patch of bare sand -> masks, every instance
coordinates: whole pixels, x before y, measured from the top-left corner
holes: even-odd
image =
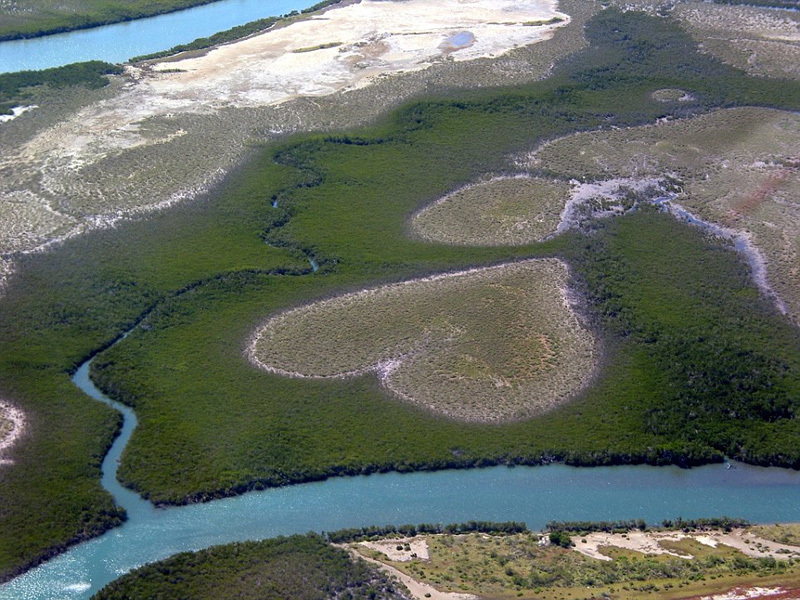
[[[13,463],[12,459],[4,458],[7,452],[25,431],[25,420],[22,412],[8,403],[0,400],[0,467]]]
[[[212,50],[201,56],[127,68],[126,81],[117,94],[81,109],[70,118],[43,131],[0,158],[0,203],[20,194],[34,194],[20,210],[41,212],[43,226],[27,237],[0,233],[2,253],[31,251],[47,243],[100,226],[109,226],[130,214],[169,206],[213,185],[242,155],[246,133],[234,127],[222,127],[227,136],[201,140],[185,126],[197,119],[230,119],[228,112],[279,104],[294,98],[328,95],[341,90],[360,88],[386,75],[425,69],[436,63],[498,56],[514,48],[550,38],[555,28],[568,22],[570,17],[557,11],[555,0],[407,0],[403,2],[364,0],[359,3],[333,7],[321,13]],[[163,165],[169,174],[152,173],[153,160]],[[174,156],[187,156],[191,159],[172,165]],[[25,220],[25,224],[36,224],[36,214]],[[207,149],[198,154],[197,144]]]
[[[750,557],[770,557],[783,560],[800,557],[800,547],[782,544],[761,538],[743,529],[736,529],[728,533],[722,531],[692,532],[670,531],[666,532],[654,531],[650,532],[632,531],[625,534],[614,534],[599,532],[589,534],[576,541],[575,550],[587,556],[600,560],[608,561],[613,559],[603,553],[602,548],[619,548],[654,555],[665,554],[690,559],[692,555],[683,555],[663,547],[662,542],[673,542],[689,539],[714,548],[721,545],[733,548]]]
[[[728,591],[720,594],[694,596],[684,600],[757,600],[761,599],[778,600],[797,600],[800,596],[800,590],[787,590],[781,587],[735,587]]]
[[[426,539],[421,537],[414,537],[412,538],[405,538],[385,539],[377,541],[364,541],[359,544],[365,547],[383,553],[389,560],[402,562],[409,561],[415,558],[428,561],[429,557],[428,544]]]
[[[180,102],[200,102],[204,107],[229,102],[241,105],[260,105],[282,101],[297,95],[325,95],[344,87],[361,85],[376,75],[424,68],[446,56],[455,60],[466,60],[501,54],[517,46],[533,43],[549,37],[555,27],[567,22],[568,17],[556,11],[556,3],[551,0],[415,0],[403,2],[363,0],[233,44],[222,46],[201,57],[158,64],[152,68],[156,72],[178,70],[165,76],[144,78],[143,82],[154,95]],[[559,23],[543,24],[555,17],[563,20]],[[531,27],[530,22],[542,22],[541,26]]]
[[[147,118],[185,113],[210,113],[225,106],[250,107],[281,103],[294,97],[326,95],[347,87],[367,85],[370,79],[380,75],[423,69],[446,56],[455,60],[467,60],[502,54],[513,48],[549,38],[555,28],[569,21],[569,16],[557,12],[554,0],[411,0],[397,2],[368,0],[348,5],[214,49],[202,56],[168,61],[141,67],[128,67],[129,85],[117,96],[84,109],[72,119],[32,140],[23,151],[23,156],[69,159],[64,168],[78,168],[109,152],[165,142],[183,133],[178,129],[148,136],[138,125]],[[455,48],[444,43],[459,32],[469,32],[474,38],[470,44]],[[530,22],[543,22],[541,26],[531,27]],[[544,24],[554,17],[562,21]]]
[[[654,555],[665,554],[689,559],[692,556],[679,554],[662,547],[659,542],[665,540],[676,540],[680,539],[677,535],[652,533],[650,532],[632,531],[625,534],[615,534],[600,532],[591,533],[581,538],[575,545],[575,549],[582,554],[599,560],[608,561],[613,560],[602,552],[602,548],[613,547]]]

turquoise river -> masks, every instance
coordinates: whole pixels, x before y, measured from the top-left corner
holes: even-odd
[[[118,459],[137,422],[132,410],[104,396],[89,380],[90,360],[75,373],[73,380],[85,393],[124,412],[124,428],[103,463],[103,484],[128,512],[129,520],[122,526],[70,550],[0,587],[0,600],[68,600],[88,598],[107,583],[135,567],[184,551],[235,541],[311,531],[327,531],[372,524],[436,522],[446,523],[473,520],[524,521],[532,528],[541,528],[550,520],[609,520],[642,518],[651,523],[679,516],[690,518],[730,515],[757,522],[800,521],[800,472],[735,464],[731,468],[718,464],[690,470],[649,466],[577,468],[560,465],[536,467],[501,467],[408,474],[387,474],[342,478],[245,494],[238,497],[179,507],[156,508],[119,484],[116,479]]]

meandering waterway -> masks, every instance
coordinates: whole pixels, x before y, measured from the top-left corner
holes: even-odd
[[[161,51],[259,19],[286,14],[292,11],[305,9],[315,4],[317,0],[220,0],[210,4],[153,17],[37,38],[4,42],[0,43],[0,73],[24,70],[37,70],[90,60],[101,60],[113,63],[123,63],[134,57]]]
[[[179,507],[157,508],[120,485],[116,479],[118,460],[137,423],[134,411],[104,396],[89,379],[90,360],[77,370],[72,381],[86,393],[124,413],[124,428],[104,460],[102,484],[128,512],[128,522],[96,539],[83,543],[0,587],[0,600],[73,600],[88,598],[106,584],[136,567],[181,552],[239,540],[260,539],[281,535],[387,523],[460,522],[471,520],[524,521],[532,528],[541,528],[550,520],[608,520],[642,518],[649,522],[680,516],[688,518],[731,515],[759,522],[800,521],[800,473],[785,469],[763,468],[737,464],[730,469],[718,464],[690,470],[650,466],[582,468],[554,465],[539,467],[500,467],[407,474],[395,473],[342,478],[245,494],[238,497]]]

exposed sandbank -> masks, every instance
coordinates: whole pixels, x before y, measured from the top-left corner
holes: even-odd
[[[12,108],[12,114],[0,114],[0,123],[5,123],[13,120],[28,111],[38,107],[35,105],[31,105],[29,106],[19,106]]]

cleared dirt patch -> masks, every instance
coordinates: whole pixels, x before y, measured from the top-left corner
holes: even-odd
[[[598,355],[597,345],[591,333],[581,324],[567,301],[568,268],[561,261],[549,259],[527,261],[414,280],[348,294],[284,312],[268,320],[257,332],[248,349],[251,360],[258,366],[273,373],[297,377],[349,377],[375,371],[387,388],[406,401],[461,421],[500,422],[531,417],[564,403],[581,391],[593,376]]]
[[[11,464],[12,461],[4,457],[8,449],[10,449],[19,437],[24,433],[25,427],[25,420],[22,412],[6,402],[0,401],[0,466]]]
[[[414,537],[412,538],[393,538],[374,541],[369,541],[361,542],[360,545],[373,550],[380,552],[390,560],[404,562],[416,558],[426,561],[429,557],[427,540],[423,537]]]
[[[544,180],[521,175],[517,177],[496,178],[464,187],[427,206],[412,217],[411,224],[412,234],[429,241],[458,245],[521,245],[539,241],[555,231],[563,208],[570,196],[570,186],[562,182]]]
[[[738,108],[719,111],[691,119],[672,121],[630,129],[576,134],[545,145],[533,157],[534,163],[563,175],[589,181],[619,178],[670,178],[678,192],[676,201],[703,219],[746,234],[766,257],[769,285],[785,301],[790,317],[797,323],[800,319],[800,114],[763,108]]]
[[[690,102],[694,100],[691,94],[683,90],[675,88],[664,88],[654,91],[652,94],[653,99],[660,102]]]

